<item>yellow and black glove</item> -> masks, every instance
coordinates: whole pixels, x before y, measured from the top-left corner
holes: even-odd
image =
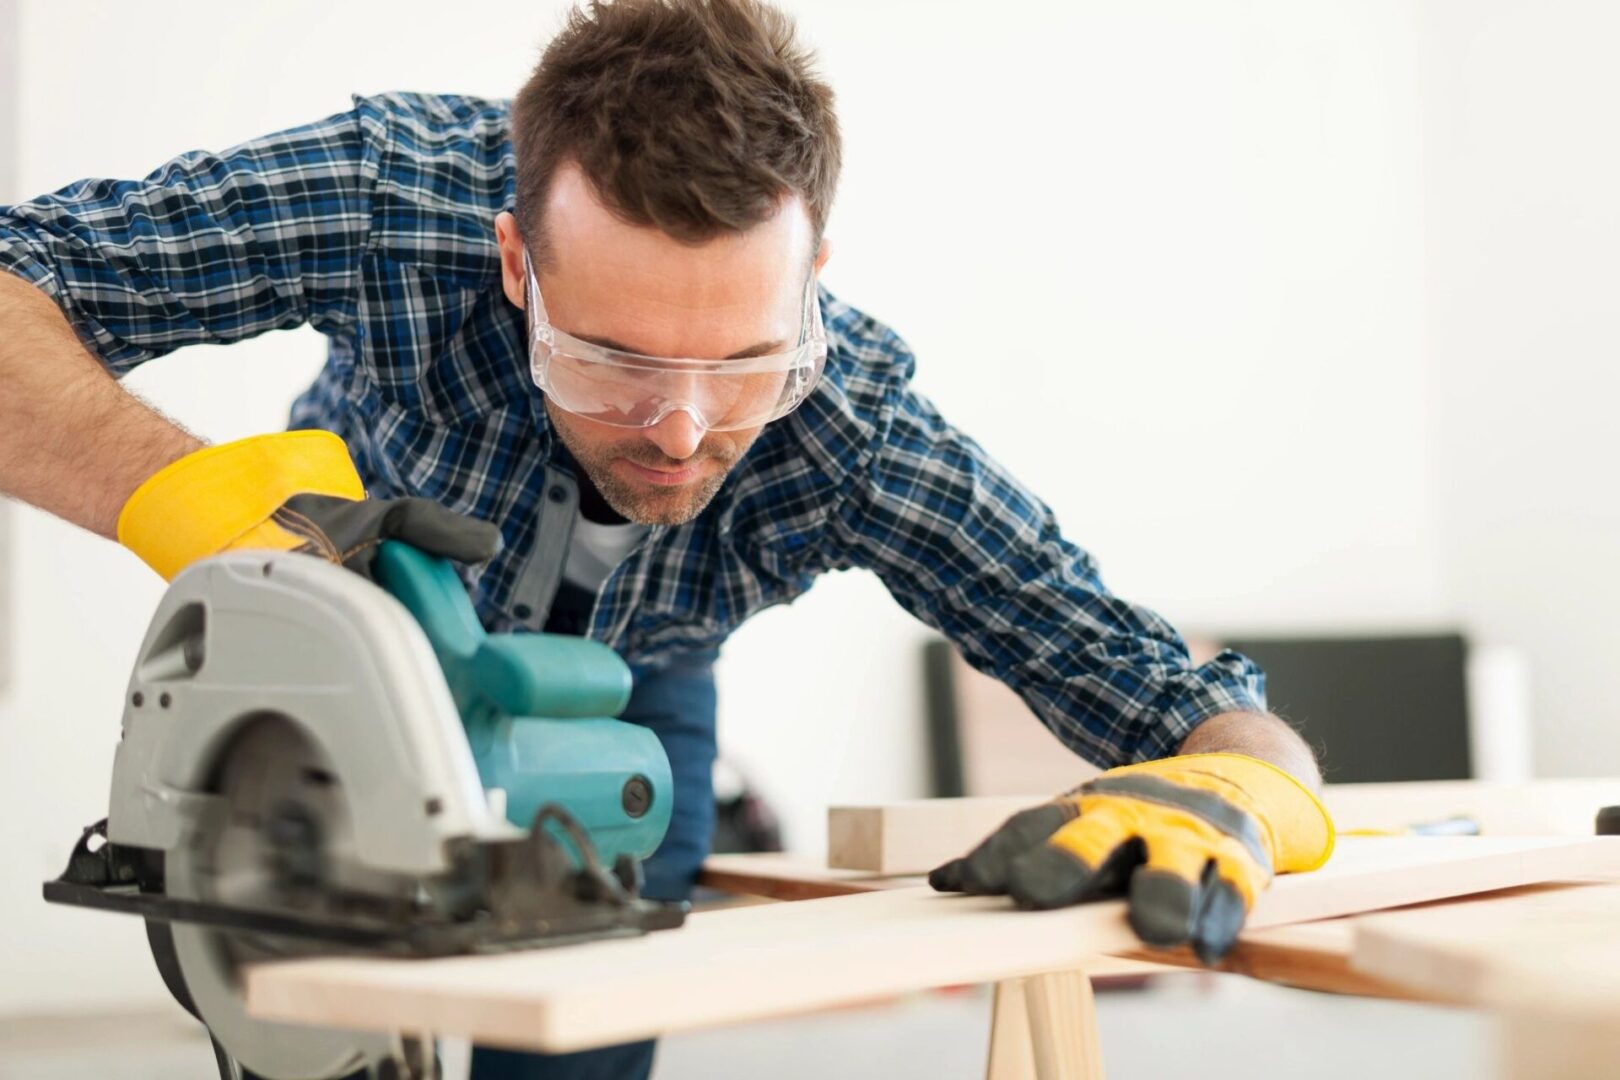
[[[1236,753],[1210,753],[1169,758],[1110,770],[1049,803],[1016,814],[966,856],[937,867],[928,877],[935,890],[1010,895],[1023,908],[1051,908],[1127,894],[1130,925],[1146,943],[1158,946],[1190,944],[1201,961],[1213,965],[1232,948],[1256,896],[1276,873],[1310,871],[1328,861],[1336,834],[1330,816],[1313,793],[1290,774],[1262,760]]]
[[[470,563],[484,561],[500,551],[500,531],[492,524],[462,515],[424,498],[369,499],[341,438],[326,431],[294,431],[249,438],[196,451],[160,470],[139,487],[122,508],[117,526],[119,540],[167,580],[195,561],[228,550],[265,549],[313,553],[368,577],[381,541],[399,538],[428,553]]]

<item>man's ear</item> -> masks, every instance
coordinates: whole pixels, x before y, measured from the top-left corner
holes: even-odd
[[[500,255],[503,290],[508,300],[519,309],[524,309],[526,298],[524,263],[524,242],[513,214],[503,211],[495,218],[495,228]]]
[[[824,236],[821,240],[820,245],[814,263],[814,272],[818,275],[830,257],[831,251],[830,240]]]

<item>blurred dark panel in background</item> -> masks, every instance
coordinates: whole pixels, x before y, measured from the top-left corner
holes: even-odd
[[[1328,783],[1471,779],[1466,639],[1457,633],[1373,637],[1233,637],[1196,643],[1195,651],[1209,655],[1224,646],[1251,657],[1266,671],[1268,706],[1295,726],[1318,752]],[[934,796],[1025,794],[1069,788],[1093,771],[1051,736],[1014,693],[968,666],[948,641],[934,640],[923,649],[931,791]]]
[[[1227,638],[1223,644],[1250,657],[1266,671],[1268,706],[1302,732],[1321,756],[1325,780],[1335,783],[1418,780],[1465,779],[1471,776],[1466,675],[1467,643],[1460,634],[1367,638]]]

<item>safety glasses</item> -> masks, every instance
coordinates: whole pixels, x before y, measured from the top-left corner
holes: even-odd
[[[650,428],[677,411],[684,411],[704,430],[727,431],[754,428],[789,414],[812,392],[823,371],[827,346],[812,273],[806,284],[798,343],[793,349],[764,356],[714,360],[652,357],[605,347],[573,337],[550,324],[533,267],[525,251],[526,298],[532,378],[539,388],[560,408],[599,423],[626,428]]]

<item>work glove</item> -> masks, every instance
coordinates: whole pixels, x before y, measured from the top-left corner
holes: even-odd
[[[140,486],[121,509],[117,530],[119,540],[167,580],[199,559],[230,550],[265,549],[309,553],[369,577],[382,540],[399,539],[431,554],[470,563],[489,559],[500,550],[500,531],[492,524],[459,514],[424,498],[368,499],[342,439],[326,431],[294,431],[249,438],[196,451],[166,466]]]
[[[1110,770],[1053,801],[1014,815],[967,855],[938,867],[928,877],[935,890],[1011,896],[1021,907],[1045,909],[1127,894],[1129,923],[1144,942],[1156,946],[1190,945],[1203,964],[1214,964],[1232,948],[1257,895],[1277,873],[1309,871],[1328,861],[1336,835],[1330,816],[1313,793],[1290,774],[1262,760],[1236,753],[1209,753],[1168,758]]]

